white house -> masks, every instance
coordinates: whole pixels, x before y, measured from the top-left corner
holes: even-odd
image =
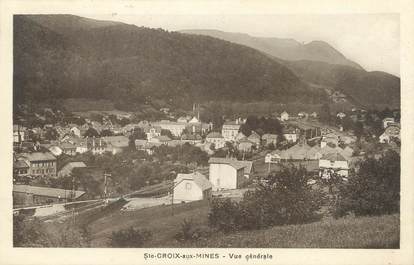
[[[192,117],[188,115],[186,116],[182,116],[177,119],[177,122],[182,123],[187,123],[191,118]]]
[[[275,134],[264,134],[262,137],[262,141],[263,145],[269,145],[271,144],[275,145],[277,144],[278,136]]]
[[[239,120],[235,120],[237,121],[226,122],[223,124],[222,129],[222,136],[224,137],[225,141],[235,141],[241,125],[241,123]]]
[[[384,133],[379,136],[379,142],[382,143],[389,143],[394,139],[400,139],[400,127],[396,125],[387,125],[389,126],[385,129]]]
[[[298,113],[298,117],[301,118],[306,118],[310,115],[309,114],[303,111],[302,111]]]
[[[175,122],[166,120],[162,120],[162,121],[154,123],[153,124],[154,126],[158,126],[162,128],[161,129],[169,130],[172,134],[172,135],[176,137],[180,137],[187,125],[187,123],[181,122]]]
[[[157,137],[161,135],[161,130],[162,130],[160,126],[149,126],[144,128],[144,131],[146,135],[148,140],[153,139],[151,138]]]
[[[71,127],[70,130],[70,132],[74,135],[78,137],[81,137],[81,130],[77,127]]]
[[[208,179],[202,174],[198,172],[187,174],[178,174],[174,182],[174,200],[183,201],[195,201],[199,200],[208,199],[211,195],[212,185]]]
[[[281,159],[281,157],[277,151],[273,151],[273,152],[266,154],[265,159],[265,163],[279,163]]]
[[[26,130],[26,128],[22,126],[18,125],[13,125],[13,142],[18,143],[19,143],[26,140],[27,135],[25,134]]]
[[[168,136],[162,135],[154,137],[147,141],[150,143],[158,143],[168,145],[168,142],[172,141],[171,140]]]
[[[261,142],[261,138],[259,134],[254,131],[252,131],[251,135],[248,137],[246,138],[257,146],[259,146]]]
[[[329,143],[334,144],[336,146],[338,146],[339,142],[339,140],[338,136],[332,133],[331,133],[323,136],[321,140],[320,147],[323,148]]]
[[[384,118],[383,121],[383,127],[384,129],[388,127],[390,123],[394,123],[395,121],[395,119],[391,117],[386,117],[388,118]]]
[[[223,136],[218,132],[212,132],[207,135],[205,140],[207,144],[208,143],[213,144],[214,142],[215,149],[219,149],[224,147],[225,145],[225,140]]]
[[[289,142],[296,142],[298,139],[298,134],[296,130],[294,129],[290,129],[286,130],[283,134],[284,138]]]
[[[246,136],[242,133],[244,132],[238,132],[238,133],[235,137],[235,141],[238,142],[244,139],[246,139]]]
[[[282,121],[286,121],[289,120],[289,114],[285,111],[283,111],[280,116],[280,120]]]
[[[313,112],[309,115],[313,118],[317,118],[318,116],[319,115],[315,112]]]
[[[195,117],[192,117],[191,121],[190,119],[188,123],[200,123],[199,119],[198,118],[194,116]]]
[[[53,145],[49,147],[48,146],[48,150],[55,156],[60,156],[63,152],[63,151],[59,146]]]
[[[249,176],[252,170],[252,161],[239,161],[235,159],[231,158],[219,158],[213,157],[209,159],[209,179],[213,186],[214,191],[226,189],[239,189]]]
[[[238,141],[237,148],[239,151],[245,152],[249,152],[252,151],[253,146],[255,146],[255,144],[251,141],[246,138],[245,138]]]
[[[336,116],[340,119],[342,119],[346,117],[346,114],[343,112],[338,112]]]
[[[341,154],[337,153],[331,153],[323,156],[319,160],[319,174],[322,179],[328,179],[335,173],[343,177],[348,177],[348,173],[349,169],[348,162]]]

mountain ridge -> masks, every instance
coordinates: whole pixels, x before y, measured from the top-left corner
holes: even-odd
[[[223,31],[211,30],[204,31],[199,29],[198,33],[202,33],[231,42],[238,43],[259,50],[274,60],[286,66],[291,70],[302,80],[312,86],[313,84],[325,86],[332,91],[338,91],[348,96],[349,101],[361,107],[374,108],[378,106],[389,106],[395,108],[400,108],[400,78],[389,73],[378,71],[367,71],[357,64],[340,64],[318,60],[301,59],[289,60],[273,55],[268,48],[262,46],[258,46],[253,43],[238,40],[226,35],[246,37],[253,39],[257,38],[243,33],[228,33]],[[329,43],[322,41],[312,41],[303,45],[292,39],[266,38],[257,37],[258,40],[269,39],[278,40],[278,48],[284,49],[286,45],[289,46],[305,46],[309,47],[316,46],[316,49],[325,46],[324,50],[329,49],[331,54],[336,55],[346,59],[341,53],[333,48]],[[192,34],[191,31],[185,31],[185,34]],[[271,45],[271,43],[266,44]]]
[[[291,38],[287,39],[272,37],[258,37],[243,33],[228,32],[217,30],[212,30],[208,29],[204,30],[196,30],[180,30],[179,32],[187,34],[193,34],[206,35],[222,39],[228,41],[248,46],[267,53],[270,55],[286,60],[307,60],[327,62],[327,63],[348,65],[358,69],[364,69],[358,64],[348,59],[340,52],[327,42],[319,40],[314,40],[303,44]]]

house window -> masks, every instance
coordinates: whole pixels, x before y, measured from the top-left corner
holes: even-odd
[[[186,190],[190,190],[191,188],[191,183],[186,183]]]

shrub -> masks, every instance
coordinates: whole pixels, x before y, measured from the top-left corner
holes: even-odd
[[[111,246],[116,247],[141,247],[145,242],[149,241],[152,237],[152,232],[148,230],[144,229],[136,229],[132,227],[123,230],[117,231],[112,233],[111,240]]]
[[[313,189],[308,183],[310,176],[304,167],[297,168],[292,166],[283,168],[280,172],[274,172],[268,176],[264,184],[260,184],[256,190],[246,192],[240,204],[242,211],[241,219],[243,222],[241,225],[243,229],[255,229],[275,225],[292,224],[305,223],[311,221],[315,218],[325,198],[325,194],[320,189]]]
[[[352,213],[357,216],[366,215],[374,215],[389,214],[399,212],[400,202],[400,158],[399,154],[393,151],[389,151],[377,160],[373,158],[367,158],[359,164],[359,168],[357,172],[349,177],[347,182],[339,187],[338,199],[335,205],[334,212],[334,217],[340,217]]]
[[[240,229],[240,212],[238,203],[234,202],[229,199],[216,199],[212,199],[211,210],[208,217],[209,225],[217,228],[217,229],[226,233],[234,231]]]
[[[209,215],[209,224],[224,232],[228,232],[242,229],[251,230],[276,225],[305,223],[315,219],[325,198],[325,194],[320,189],[312,189],[311,185],[307,184],[310,177],[304,167],[297,168],[292,166],[284,168],[279,172],[274,172],[262,183],[254,190],[245,192],[243,199],[239,203],[233,202],[229,199],[223,200],[213,200],[211,211]]]
[[[210,232],[208,228],[199,226],[195,226],[195,225],[191,219],[184,219],[182,223],[181,224],[181,228],[179,232],[175,235],[175,239],[182,242],[192,240],[198,240],[201,238],[205,238],[209,236]]]

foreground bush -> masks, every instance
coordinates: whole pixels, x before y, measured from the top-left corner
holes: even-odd
[[[315,189],[308,185],[309,175],[305,168],[288,167],[283,169],[279,172],[274,172],[268,176],[263,184],[259,184],[257,188],[253,191],[247,191],[244,195],[242,201],[238,203],[233,202],[229,199],[225,200],[213,199],[211,211],[209,215],[209,224],[224,232],[239,230],[257,229],[275,225],[306,223],[315,219],[325,198],[325,194],[321,190]]]
[[[393,151],[389,151],[377,160],[373,158],[368,158],[359,164],[359,169],[356,173],[349,177],[349,182],[339,187],[338,201],[335,206],[334,212],[336,217],[344,216],[349,213],[353,213],[357,216],[368,215],[378,215],[395,213],[399,212],[400,204],[400,158],[399,154]]]
[[[39,220],[35,218],[33,219],[29,219],[22,215],[13,216],[13,246],[16,247],[90,247],[90,231],[86,228],[76,228],[70,225],[68,225],[61,227],[55,227],[53,226],[49,227]]]
[[[151,231],[144,229],[136,229],[132,227],[129,227],[129,228],[115,232],[112,233],[111,242],[111,246],[114,247],[141,247],[145,242],[149,241],[152,237],[152,235]]]
[[[182,242],[194,240],[198,240],[202,238],[207,238],[210,234],[210,230],[206,227],[202,226],[198,226],[190,219],[184,219],[181,225],[179,232],[175,235],[175,239],[178,241]]]
[[[218,230],[225,232],[225,233],[237,230],[240,228],[241,221],[240,218],[241,214],[240,207],[238,203],[234,202],[230,199],[213,199],[211,206],[211,210],[208,217],[209,224],[210,226],[218,228]]]

